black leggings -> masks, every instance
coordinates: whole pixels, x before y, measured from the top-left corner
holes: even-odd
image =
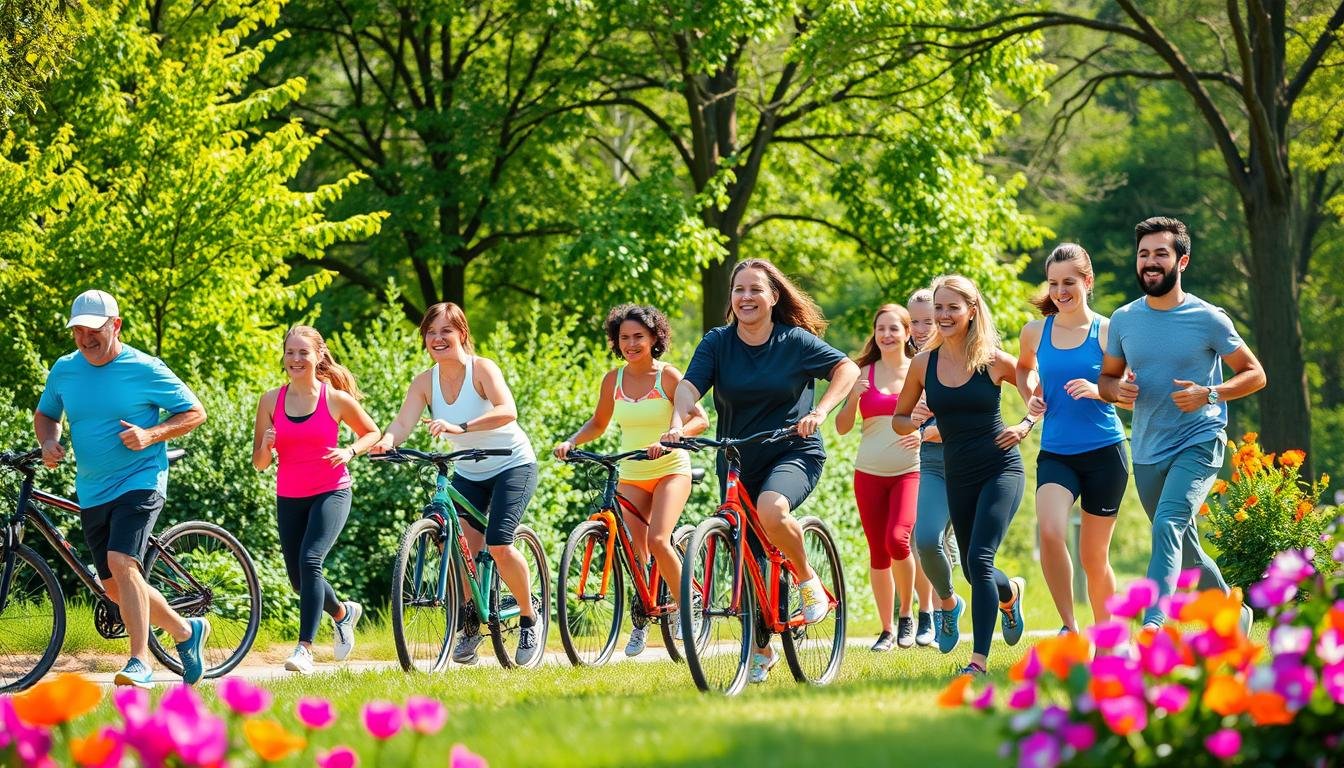
[[[971,611],[973,626],[973,653],[987,655],[990,649],[999,602],[1011,601],[1012,592],[1008,577],[994,565],[995,557],[1023,497],[1025,488],[1025,475],[1020,471],[1010,469],[976,482],[966,482],[956,477],[950,465],[947,472],[947,496],[950,519],[957,539],[964,574],[971,586]]]
[[[351,490],[347,488],[303,498],[277,497],[279,539],[291,587],[300,595],[300,622],[299,641],[311,643],[315,637],[323,611],[333,616],[340,611],[341,602],[323,575],[323,563],[349,516],[352,497]]]

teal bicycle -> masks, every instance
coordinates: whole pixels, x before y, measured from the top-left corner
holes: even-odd
[[[372,461],[425,464],[437,468],[433,497],[421,515],[404,533],[394,566],[391,599],[392,628],[400,665],[407,671],[437,672],[443,670],[450,660],[452,640],[459,630],[471,635],[487,628],[497,660],[505,668],[518,666],[510,652],[520,630],[521,602],[500,579],[495,563],[486,548],[472,556],[458,514],[469,515],[484,531],[487,518],[450,485],[453,463],[511,454],[509,449],[476,449],[445,453],[427,453],[404,448],[370,456]],[[536,533],[525,525],[518,526],[513,545],[522,553],[530,574],[530,594],[522,598],[530,601],[535,615],[538,641],[544,650],[549,631],[550,575],[544,550]],[[537,653],[526,666],[534,667],[541,663],[545,653]]]

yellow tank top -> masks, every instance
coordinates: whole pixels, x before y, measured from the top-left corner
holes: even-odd
[[[614,392],[613,419],[621,431],[620,452],[643,448],[655,442],[665,433],[671,422],[673,404],[664,391],[662,385],[662,365],[655,367],[655,381],[653,389],[637,400],[628,398],[623,391],[624,366],[618,369]],[[689,457],[684,450],[674,450],[655,460],[621,462],[619,475],[621,479],[645,481],[675,474],[689,475],[691,468]]]

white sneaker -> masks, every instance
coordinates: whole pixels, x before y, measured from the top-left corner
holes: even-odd
[[[692,611],[691,620],[693,633],[698,637],[703,623],[703,606],[701,596],[699,592],[694,592],[691,597],[691,607]],[[679,641],[683,641],[683,632],[679,614],[673,614],[674,621],[673,634],[675,640]]]
[[[799,586],[803,617],[807,624],[814,624],[824,619],[829,612],[830,606],[824,587],[819,577],[814,576],[813,578],[803,582]]]
[[[284,662],[284,669],[289,671],[307,675],[313,673],[314,669],[314,662],[311,652],[308,647],[298,644],[295,648],[290,657]]]
[[[632,629],[627,645],[624,650],[625,656],[630,657],[638,656],[645,650],[646,644],[646,637],[647,631],[646,627],[636,627]]]
[[[768,678],[770,670],[779,663],[779,653],[773,653],[768,656],[759,652],[753,652],[749,674],[749,682],[752,684],[757,684],[765,682]]]
[[[336,661],[343,661],[348,657],[355,645],[355,627],[362,616],[363,609],[359,603],[346,600],[343,604],[346,612],[345,618],[339,621],[333,619],[334,651],[334,657]]]

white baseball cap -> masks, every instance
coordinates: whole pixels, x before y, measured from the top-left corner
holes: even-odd
[[[98,290],[89,290],[79,295],[72,303],[71,315],[66,327],[71,328],[78,326],[93,329],[101,328],[108,318],[119,317],[119,308],[115,299],[108,293]]]

